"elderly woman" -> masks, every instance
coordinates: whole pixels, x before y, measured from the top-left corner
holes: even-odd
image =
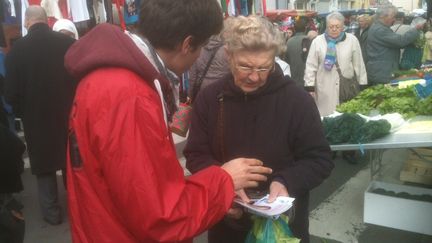
[[[306,90],[310,91],[315,100],[321,116],[325,116],[333,113],[339,103],[339,93],[340,79],[336,67],[339,64],[341,72],[344,77],[349,79],[356,78],[360,85],[367,85],[367,77],[364,63],[362,58],[362,54],[359,42],[355,36],[351,34],[343,32],[344,26],[344,16],[338,12],[331,12],[326,19],[326,24],[327,28],[324,34],[322,34],[315,38],[311,45],[306,63],[306,68],[304,77]]]
[[[193,174],[212,165],[222,165],[225,161],[241,156],[260,159],[265,165],[273,169],[273,173],[267,182],[260,185],[258,191],[248,192],[250,198],[252,194],[269,193],[271,202],[278,196],[288,196],[295,197],[295,216],[290,224],[293,234],[304,242],[309,242],[308,219],[308,211],[309,191],[329,176],[333,166],[330,156],[330,148],[323,134],[320,117],[313,100],[301,87],[297,87],[294,81],[284,76],[280,67],[275,62],[275,57],[284,43],[280,32],[266,19],[256,16],[244,17],[240,16],[233,19],[224,36],[226,53],[231,72],[229,76],[206,87],[200,92],[195,100],[188,141],[184,153],[187,160],[186,166]],[[224,219],[212,228],[208,234],[209,242],[233,243],[243,242],[251,226],[250,215],[242,212],[239,208],[232,208]],[[244,200],[248,200],[244,191],[238,191]]]

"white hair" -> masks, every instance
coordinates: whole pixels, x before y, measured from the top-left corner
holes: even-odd
[[[327,15],[326,20],[327,25],[328,23],[331,19],[335,19],[341,22],[342,23],[346,22],[345,21],[345,17],[339,12],[335,11]]]
[[[282,53],[285,47],[285,43],[283,35],[270,21],[263,17],[255,15],[248,16],[240,16],[228,19],[225,23],[226,27],[223,34],[223,37],[229,52],[235,52],[241,50],[250,50],[254,51],[259,50],[273,50],[277,54]]]
[[[391,5],[384,5],[377,9],[376,16],[379,18],[385,17],[391,14],[392,13],[397,13],[398,11],[398,10],[395,6]]]

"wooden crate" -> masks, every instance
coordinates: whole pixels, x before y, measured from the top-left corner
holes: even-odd
[[[408,182],[421,183],[421,184],[432,185],[432,149],[428,148],[421,148],[417,149],[412,149],[404,166],[404,167],[400,173],[400,180]]]

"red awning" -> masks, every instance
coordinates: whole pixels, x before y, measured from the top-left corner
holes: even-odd
[[[288,17],[293,17],[302,16],[309,17],[313,17],[317,16],[317,12],[316,11],[306,10],[300,10],[292,9],[288,10],[284,9],[280,9],[276,10],[267,10],[266,15],[270,21],[280,21],[287,18]]]

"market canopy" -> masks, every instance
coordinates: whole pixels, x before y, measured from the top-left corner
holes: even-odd
[[[303,10],[289,9],[291,10],[283,9],[278,9],[276,10],[267,10],[266,14],[265,14],[268,19],[275,22],[276,21],[281,21],[289,17],[295,17],[300,16],[309,17],[313,17],[317,16],[317,12],[315,11],[307,10]]]

